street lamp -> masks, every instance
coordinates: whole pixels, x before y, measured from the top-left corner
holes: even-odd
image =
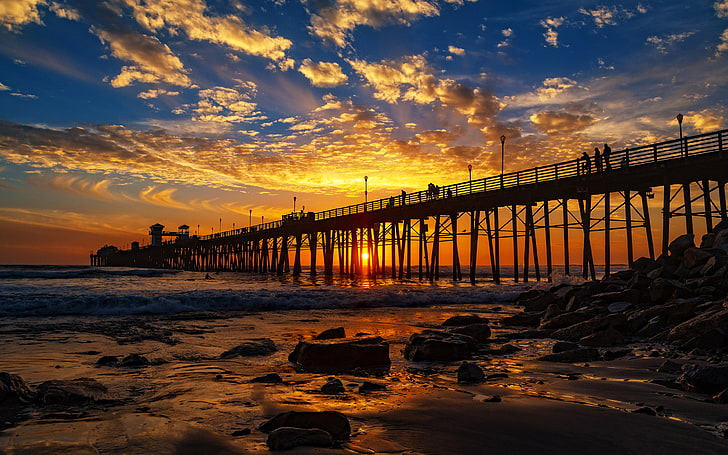
[[[680,144],[681,154],[684,154],[683,143],[682,123],[684,116],[680,113],[678,113],[676,117],[677,120],[679,125],[679,130]]]
[[[222,218],[220,218],[219,221],[219,231],[217,232],[222,232],[221,226],[222,222]]]
[[[365,185],[365,205],[368,201],[368,176],[365,175],[364,177]]]
[[[468,164],[469,177],[469,181],[470,193],[472,193],[472,164]]]
[[[504,165],[504,146],[506,138],[505,134],[500,136],[501,148],[501,186],[503,186]]]
[[[252,227],[252,209],[250,209],[249,212],[249,227]]]
[[[295,214],[296,210],[296,199],[297,199],[295,195],[293,198],[293,211]]]

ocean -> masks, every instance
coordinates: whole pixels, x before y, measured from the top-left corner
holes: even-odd
[[[403,281],[387,279],[325,277],[321,274],[311,277],[307,272],[298,277],[226,272],[215,273],[133,268],[77,266],[5,266],[0,266],[0,317],[79,315],[173,314],[191,312],[270,311],[293,309],[360,308],[421,306],[463,304],[499,304],[511,302],[521,292],[534,286],[549,286],[554,283],[541,282],[517,283],[506,280],[498,286],[485,275],[479,276],[475,285],[471,285],[464,270],[465,281],[455,282],[448,277],[453,273],[449,267],[441,268],[441,279],[433,282],[415,279]]]

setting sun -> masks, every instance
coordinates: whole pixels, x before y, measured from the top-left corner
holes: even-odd
[[[369,254],[367,252],[363,252],[361,255],[361,257],[363,261],[367,261],[369,258]]]

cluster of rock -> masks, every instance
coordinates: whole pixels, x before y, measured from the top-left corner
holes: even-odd
[[[669,244],[669,254],[660,256],[657,260],[642,258],[635,261],[632,269],[612,274],[599,281],[588,282],[581,285],[560,285],[547,290],[531,290],[519,296],[515,303],[524,307],[524,312],[502,320],[505,325],[536,327],[528,333],[530,337],[545,337],[576,343],[585,347],[606,347],[632,341],[666,341],[683,350],[703,349],[723,351],[728,345],[728,305],[725,300],[728,293],[728,222],[721,222],[711,233],[704,236],[700,247],[695,246],[692,235],[682,235]]]
[[[107,388],[102,384],[94,379],[88,378],[82,378],[71,380],[49,380],[38,385],[35,390],[26,383],[20,376],[5,372],[0,372],[0,429],[11,426],[22,417],[22,414],[32,406],[41,407],[54,406],[58,408],[83,405],[103,399],[107,392]]]
[[[291,449],[298,446],[331,447],[334,443],[348,439],[351,432],[350,424],[346,416],[336,411],[306,412],[289,411],[277,415],[260,426],[258,430],[269,434],[266,443],[270,450],[274,451]]]

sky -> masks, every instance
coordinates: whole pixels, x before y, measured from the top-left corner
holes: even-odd
[[[125,249],[133,241],[149,242],[148,227],[159,222],[172,231],[184,223],[200,235],[277,219],[293,210],[316,211],[363,202],[365,175],[370,199],[427,188],[427,183],[446,184],[468,180],[468,164],[475,179],[506,172],[572,159],[607,142],[613,150],[675,138],[678,134],[677,113],[682,113],[684,135],[726,129],[728,90],[728,0],[592,1],[553,0],[497,2],[482,0],[123,0],[89,1],[1,0],[0,13],[0,264],[87,264],[89,253],[108,243]],[[504,160],[501,164],[500,135],[506,135]]]

